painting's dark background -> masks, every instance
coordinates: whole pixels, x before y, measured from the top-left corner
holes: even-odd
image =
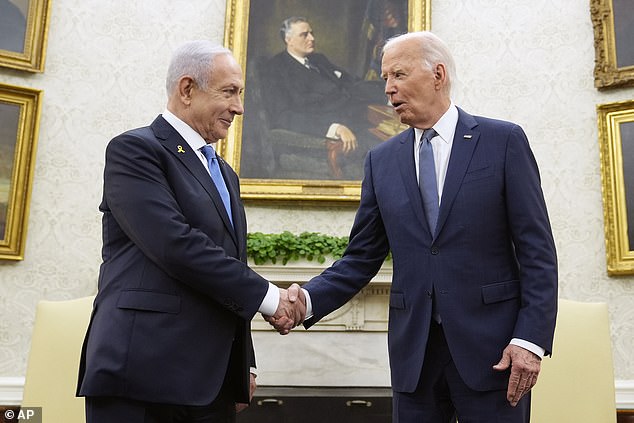
[[[330,61],[362,79],[380,79],[380,59],[376,53],[376,40],[382,28],[385,28],[385,20],[381,12],[387,6],[397,13],[398,27],[385,31],[387,37],[407,31],[407,18],[408,0],[259,0],[250,2],[245,93],[245,115],[243,121],[243,128],[240,164],[240,176],[248,178],[276,178],[271,169],[272,154],[268,145],[258,137],[262,133],[258,127],[257,110],[260,106],[254,97],[258,95],[258,88],[253,81],[254,64],[285,50],[285,45],[279,32],[283,20],[292,16],[301,16],[308,20],[313,30],[315,38],[315,51],[326,55]]]
[[[0,0],[0,49],[20,53],[24,53],[24,48],[26,32],[26,17],[28,13],[29,0]]]
[[[629,251],[634,251],[634,122],[625,122],[620,124],[622,151],[624,186],[627,216]]]
[[[615,37],[617,66],[618,68],[630,66],[634,66],[634,13],[633,9],[634,3],[632,0],[612,0],[614,17]]]
[[[10,190],[10,184],[13,166],[14,155],[20,114],[20,107],[19,105],[0,102],[0,240],[6,239],[5,232],[8,204],[4,197]]]

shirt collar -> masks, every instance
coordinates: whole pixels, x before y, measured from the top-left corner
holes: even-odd
[[[432,127],[446,144],[452,141],[458,121],[458,109],[452,101],[448,109]],[[416,140],[420,140],[424,129],[414,128]]]
[[[186,123],[171,112],[169,110],[165,109],[162,115],[165,120],[182,136],[191,148],[195,151],[199,151],[203,146],[207,145],[204,139],[192,128]]]
[[[287,53],[293,58],[299,62],[300,64],[305,65],[305,61],[306,57],[301,57],[294,54],[287,50]]]

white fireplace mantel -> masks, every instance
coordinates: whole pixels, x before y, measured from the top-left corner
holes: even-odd
[[[276,333],[261,316],[256,315],[252,323],[254,344],[258,368],[258,386],[360,387],[390,387],[390,381],[387,348],[387,329],[389,296],[392,274],[391,263],[387,262],[369,284],[349,302],[307,330],[300,326],[284,337]],[[302,284],[323,271],[332,262],[320,263],[308,261],[289,263],[285,265],[250,265],[254,270],[275,284],[284,287],[296,282]]]
[[[386,263],[368,285],[350,301],[339,309],[327,316],[314,326],[310,331],[354,331],[383,332],[387,331],[389,293],[392,275],[391,263]],[[320,273],[333,262],[329,261],[323,264],[310,261],[301,261],[283,265],[251,265],[252,269],[276,285],[286,287],[293,283],[302,284]],[[262,330],[271,330],[271,327],[258,316],[252,321],[252,329],[257,331]]]

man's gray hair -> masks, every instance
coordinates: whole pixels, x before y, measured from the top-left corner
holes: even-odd
[[[232,54],[230,50],[226,48],[207,40],[193,40],[185,43],[179,46],[174,52],[171,59],[166,78],[166,88],[168,96],[172,95],[177,85],[180,78],[186,75],[190,76],[199,87],[204,90],[208,89],[209,81],[212,71],[212,64],[215,57],[222,54]]]
[[[286,43],[286,38],[290,33],[292,29],[291,26],[296,23],[301,22],[308,22],[306,18],[297,16],[293,16],[286,19],[282,22],[282,26],[280,28],[280,35],[283,41]]]
[[[447,93],[450,92],[452,83],[456,78],[456,69],[453,57],[447,45],[437,36],[431,32],[427,31],[421,31],[403,34],[396,36],[388,40],[383,47],[383,53],[394,45],[405,40],[414,39],[418,41],[421,51],[421,55],[424,66],[433,71],[435,66],[440,63],[444,63],[447,73]]]

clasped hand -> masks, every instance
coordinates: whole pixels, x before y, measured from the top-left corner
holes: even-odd
[[[273,316],[263,316],[265,320],[271,324],[280,334],[285,335],[289,333],[291,329],[297,326],[303,322],[306,316],[306,299],[304,294],[299,285],[294,283],[287,290],[280,288],[280,296],[278,308]]]

